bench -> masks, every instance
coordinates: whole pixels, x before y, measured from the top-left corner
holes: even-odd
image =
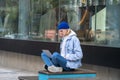
[[[38,76],[19,76],[18,79],[21,80],[38,80]]]
[[[95,78],[96,76],[96,72],[91,70],[85,69],[80,69],[78,70],[66,72],[59,72],[55,73],[49,72],[45,70],[39,71],[38,79],[40,80],[44,80],[55,79],[64,78],[62,79],[66,78],[70,78],[68,79],[72,78],[70,79],[75,78]]]

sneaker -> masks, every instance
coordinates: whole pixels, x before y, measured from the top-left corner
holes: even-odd
[[[63,68],[61,67],[57,67],[53,65],[51,66],[49,66],[48,69],[49,72],[62,72],[63,70]]]
[[[48,70],[48,66],[47,65],[43,65],[44,69],[47,70]]]

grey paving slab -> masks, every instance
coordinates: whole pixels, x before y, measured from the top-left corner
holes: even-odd
[[[31,72],[29,71],[25,71],[17,69],[8,68],[4,67],[0,67],[0,80],[19,80],[18,77],[21,76],[38,76],[38,73]],[[95,79],[91,78],[93,79],[49,79],[52,80],[97,80]]]
[[[37,74],[33,72],[25,71],[17,69],[6,68],[4,67],[0,67],[0,80],[18,80],[18,77],[21,76],[36,76]]]

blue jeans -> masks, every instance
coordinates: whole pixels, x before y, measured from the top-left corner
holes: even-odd
[[[45,64],[45,65],[49,66],[48,67],[53,65],[58,67],[62,67],[63,69],[63,71],[71,71],[75,69],[71,69],[67,67],[66,68],[67,60],[63,57],[57,52],[55,52],[53,53],[51,58],[46,55],[46,53],[42,52],[41,55],[41,57],[43,61]]]

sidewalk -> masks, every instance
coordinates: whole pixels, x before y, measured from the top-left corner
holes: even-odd
[[[3,67],[0,66],[0,80],[19,80],[18,77],[21,76],[36,76],[39,74],[37,73],[36,73],[28,71],[24,71],[22,70],[9,68]],[[87,79],[89,78],[85,79],[84,78],[82,79],[49,79],[52,80],[97,80],[92,78],[91,79]]]
[[[33,72],[25,71],[17,69],[8,68],[0,66],[0,80],[18,80],[18,76],[37,76],[38,74]]]

